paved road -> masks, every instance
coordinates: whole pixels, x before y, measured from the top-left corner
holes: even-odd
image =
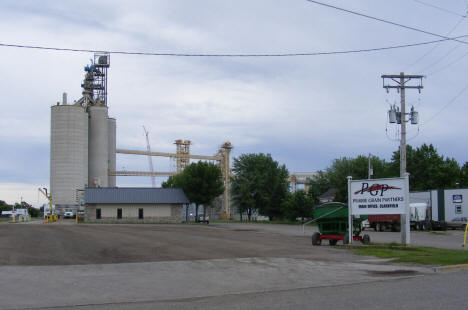
[[[217,295],[203,297],[183,298],[184,294],[175,299],[157,300],[144,299],[139,301],[130,299],[124,302],[114,302],[73,306],[46,308],[40,309],[61,310],[69,309],[84,310],[101,310],[105,309],[126,310],[150,310],[154,309],[181,310],[212,310],[216,309],[233,310],[247,310],[251,309],[270,310],[299,310],[320,309],[347,310],[351,309],[370,310],[380,309],[385,310],[403,309],[420,310],[455,310],[466,309],[467,300],[465,287],[468,271],[462,271],[405,278],[399,278],[366,282],[357,282],[353,284],[322,286],[280,290],[265,290],[254,292]]]
[[[7,295],[2,296],[2,309],[38,308],[60,306],[119,304],[131,302],[177,300],[181,299],[293,290],[334,286],[342,286],[429,274],[434,273],[427,268],[380,264],[363,260],[359,263],[329,262],[292,258],[253,257],[245,258],[155,262],[93,265],[35,266],[0,266],[0,292]]]
[[[465,284],[468,274],[466,270],[435,273],[432,268],[391,263],[370,257],[356,256],[345,250],[326,246],[314,247],[310,246],[310,233],[315,228],[308,228],[308,234],[303,236],[301,227],[278,225],[229,224],[198,225],[71,225],[67,222],[49,225],[0,224],[0,309],[242,309],[309,309],[313,308],[334,309],[375,309],[377,304],[379,309],[465,309],[467,300]]]

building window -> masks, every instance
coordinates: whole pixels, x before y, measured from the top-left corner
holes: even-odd
[[[98,208],[96,210],[96,219],[101,219],[101,210],[102,209]]]
[[[119,208],[117,210],[117,219],[122,219],[122,210],[123,209]]]
[[[139,219],[143,219],[144,218],[143,209],[144,208],[139,208],[138,211],[138,217]]]
[[[462,212],[462,206],[460,205],[456,205],[455,208],[455,213],[457,214],[461,214]]]

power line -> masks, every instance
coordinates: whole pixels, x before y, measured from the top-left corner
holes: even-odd
[[[392,46],[374,48],[350,50],[338,51],[314,52],[294,53],[281,53],[237,54],[225,53],[227,54],[205,53],[169,53],[147,52],[120,51],[85,49],[38,46],[20,44],[14,44],[0,43],[0,47],[7,47],[56,51],[96,53],[104,53],[128,55],[153,56],[191,57],[286,57],[309,56],[334,55],[381,51],[420,46],[432,44],[450,40],[456,40],[460,38],[468,37],[468,34],[456,37],[430,41]]]
[[[453,11],[428,3],[425,2],[420,0],[413,0],[413,1],[426,6],[434,8],[447,13],[458,16],[465,18],[467,17],[467,15],[463,15]]]
[[[441,57],[435,61],[433,62],[429,65],[425,67],[423,67],[425,68],[419,71],[421,72],[427,72],[427,70],[433,67],[438,64],[448,56],[461,46],[462,45],[457,45],[451,49]]]
[[[424,30],[409,26],[390,21],[380,18],[368,15],[354,11],[335,6],[317,1],[313,0],[305,0],[305,1],[327,7],[355,15],[378,21],[410,30],[442,38],[449,39],[447,38],[449,37],[438,34]],[[461,43],[468,44],[468,42],[455,39],[451,39],[453,40]]]
[[[468,56],[468,52],[466,52],[458,58],[446,65],[445,66],[431,72],[427,74],[428,76],[433,75],[437,73],[439,73],[447,69],[453,65],[460,61],[467,56]]]
[[[422,126],[426,126],[426,124],[430,122],[436,117],[444,110],[450,105],[456,101],[468,88],[468,84],[461,89],[455,97],[454,97],[447,103],[437,112],[433,115],[426,121],[422,124]]]
[[[408,68],[404,69],[406,70],[411,67],[418,63],[423,59],[430,54],[437,48],[438,48],[441,43],[436,43],[431,49],[425,53],[415,61],[406,67]],[[451,35],[451,34],[464,20],[464,18],[461,18],[457,23],[446,35],[447,36]],[[426,69],[428,69],[427,67]]]

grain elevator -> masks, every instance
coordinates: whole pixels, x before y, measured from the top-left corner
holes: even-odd
[[[84,187],[116,187],[116,181],[115,176],[109,176],[109,170],[116,170],[116,120],[108,117],[107,92],[107,72],[110,65],[110,55],[106,53],[96,53],[91,64],[84,67],[85,77],[82,86],[83,90],[81,99],[69,104],[65,93],[61,102],[51,107],[51,118],[50,183],[52,198],[59,215],[66,208],[77,209],[82,202]]]

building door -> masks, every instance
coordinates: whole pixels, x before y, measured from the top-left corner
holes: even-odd
[[[122,219],[122,208],[118,208],[117,211],[117,219]]]
[[[138,213],[138,217],[139,219],[143,219],[144,217],[143,208],[139,208]]]
[[[96,210],[96,219],[101,219],[101,210],[102,209],[98,208]]]

